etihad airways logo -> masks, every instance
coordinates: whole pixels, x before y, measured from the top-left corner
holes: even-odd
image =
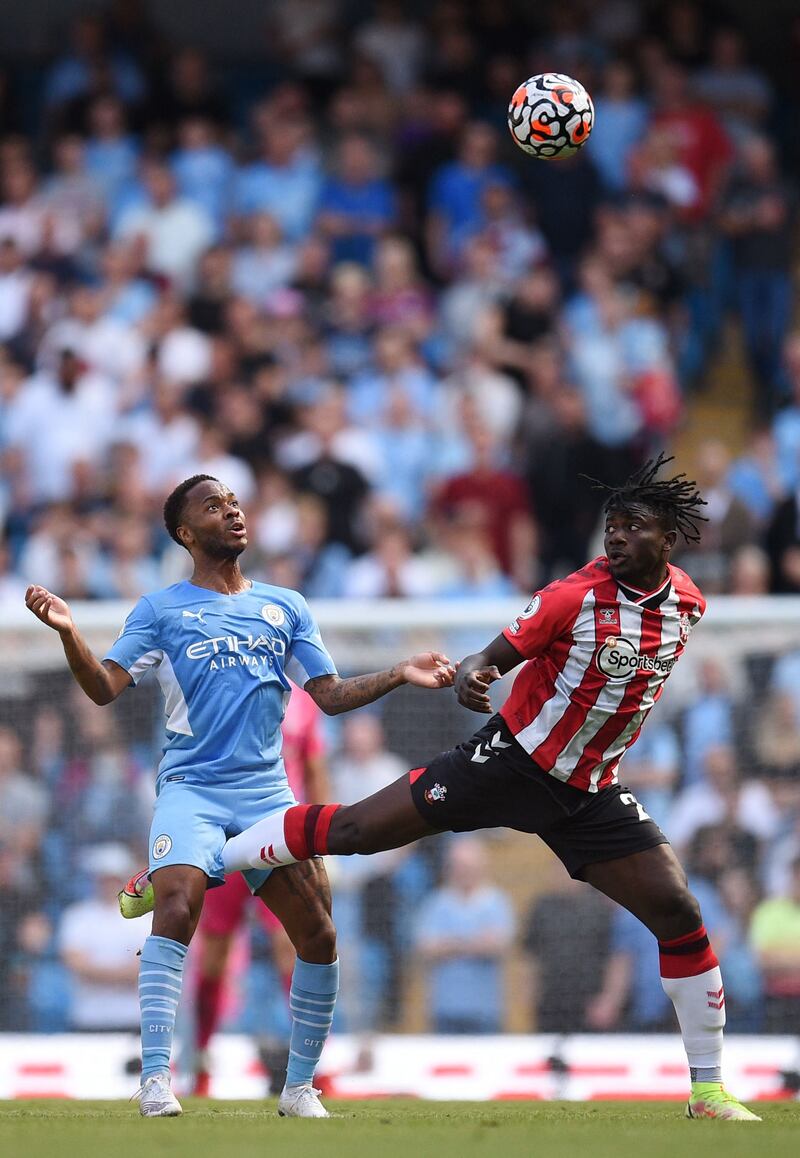
[[[641,672],[662,674],[666,679],[674,666],[678,657],[661,658],[657,656],[641,654],[627,638],[609,636],[597,653],[596,662],[599,669],[612,682],[626,682]]]
[[[284,657],[286,653],[286,642],[282,639],[261,634],[243,637],[223,636],[199,640],[187,646],[185,654],[188,659],[195,661],[209,660],[209,671],[239,666],[256,667],[272,664],[275,657]]]

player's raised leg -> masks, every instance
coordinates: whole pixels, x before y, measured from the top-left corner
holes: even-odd
[[[444,830],[429,825],[421,816],[413,800],[411,789],[414,777],[424,769],[415,769],[380,791],[352,805],[300,804],[272,812],[227,841],[219,855],[226,874],[252,869],[279,868],[318,856],[368,854],[404,846]],[[153,909],[153,889],[146,869],[134,875],[119,894],[120,911],[127,918],[139,917]]]
[[[669,844],[661,844],[630,856],[588,865],[582,873],[586,881],[630,911],[652,931],[658,940],[662,984],[676,1011],[690,1070],[691,1092],[686,1111],[688,1117],[743,1121],[761,1120],[724,1089],[721,1072],[725,1003],[723,985],[719,964],[704,927],[698,903],[689,890],[685,873]]]
[[[245,869],[287,865],[321,855],[369,854],[403,846],[441,830],[431,827],[421,816],[412,798],[411,783],[417,769],[379,791],[352,805],[297,805],[269,815],[226,842],[222,852],[222,861],[226,873]]]
[[[207,884],[207,875],[200,869],[186,864],[174,864],[155,870],[152,877],[155,904],[152,931],[142,947],[139,981],[142,1053],[141,1087],[138,1096],[141,1115],[147,1117],[178,1116],[182,1110],[170,1087],[170,1062],[176,1014],[181,994],[184,964],[188,946],[199,919]]]
[[[292,1026],[286,1082],[279,1101],[279,1112],[282,1116],[303,1117],[328,1117],[313,1083],[314,1074],[330,1031],[339,983],[339,964],[336,951],[336,935],[331,913],[331,893],[323,862],[317,859],[283,868],[272,873],[256,893],[282,923],[297,953],[289,995]]]

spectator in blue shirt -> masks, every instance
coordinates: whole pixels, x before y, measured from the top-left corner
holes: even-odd
[[[588,1025],[596,1031],[657,1032],[671,1029],[674,1024],[674,1015],[671,1004],[662,987],[658,965],[658,947],[648,929],[627,910],[619,907],[614,910],[611,934],[611,951],[606,966],[601,990],[588,1004],[586,1018]]]
[[[256,213],[249,218],[245,232],[244,243],[234,251],[231,267],[231,286],[234,291],[262,308],[272,294],[287,287],[297,273],[299,261],[298,247],[286,244],[282,236],[280,225],[269,213]]]
[[[590,433],[595,440],[607,447],[622,448],[629,445],[642,434],[644,423],[643,414],[630,388],[633,376],[647,367],[654,369],[662,367],[667,358],[665,330],[658,322],[637,315],[638,304],[634,296],[615,282],[607,265],[591,255],[583,261],[581,269],[581,290],[569,300],[564,312],[566,348],[571,375],[583,398]]]
[[[339,264],[332,270],[329,285],[329,296],[324,306],[322,317],[324,329],[326,350],[331,370],[336,376],[349,380],[370,369],[373,362],[373,340],[375,328],[369,297],[370,279],[365,269],[353,263]]]
[[[710,749],[722,745],[731,745],[734,741],[734,707],[724,669],[716,659],[707,658],[699,666],[697,691],[685,713],[683,721],[684,745],[684,778],[683,787],[688,787],[703,781],[706,756]]]
[[[139,151],[136,141],[129,133],[124,109],[119,100],[112,96],[102,96],[94,102],[89,111],[89,123],[90,133],[85,146],[85,171],[96,180],[106,201],[106,206],[111,216],[111,224],[115,224],[121,212],[135,202],[145,200],[145,194],[136,180]]]
[[[380,418],[372,427],[380,464],[376,481],[378,492],[390,499],[404,519],[419,520],[423,517],[427,499],[426,484],[430,479],[437,450],[432,433],[413,408],[409,397],[399,388],[390,391]]]
[[[800,650],[789,650],[777,658],[773,670],[770,683],[770,689],[773,694],[787,696],[794,706],[795,716],[798,727],[800,727]]]
[[[269,213],[277,220],[287,240],[294,242],[303,238],[309,233],[317,210],[322,181],[321,169],[315,151],[307,145],[305,124],[299,117],[268,118],[262,128],[261,158],[239,170],[234,187],[234,210],[244,216],[259,212]]]
[[[732,264],[732,278],[743,328],[744,344],[752,370],[762,390],[761,408],[768,412],[778,402],[781,383],[781,351],[791,323],[793,300],[793,243],[797,218],[797,191],[781,172],[776,146],[768,138],[751,135],[739,147],[739,165],[723,194],[720,219],[721,230],[728,239]]]
[[[727,487],[737,500],[743,503],[759,525],[763,526],[768,522],[786,484],[786,476],[781,469],[783,464],[778,456],[777,440],[768,429],[760,428],[753,432],[743,453],[731,464],[727,478]],[[797,453],[800,448],[800,410],[795,410],[794,420],[797,426],[793,436],[798,442],[792,453],[795,472],[797,468]],[[783,411],[778,420],[778,424],[790,412]]]
[[[506,167],[496,162],[497,136],[493,128],[480,122],[472,122],[464,131],[456,159],[439,167],[433,175],[428,194],[429,211],[426,228],[429,264],[442,275],[450,273],[457,261],[464,243],[481,229],[485,220],[483,200],[487,187],[499,184],[513,185],[512,173]]]
[[[111,54],[107,51],[102,20],[96,15],[85,14],[76,19],[70,31],[71,48],[55,62],[45,81],[45,101],[48,106],[55,107],[89,94],[100,76],[105,76],[110,83],[111,90],[127,104],[135,104],[141,101],[146,93],[144,79],[137,64],[126,54],[116,50]]]
[[[481,840],[466,836],[450,845],[443,884],[423,904],[416,924],[416,945],[428,967],[428,1006],[433,1031],[439,1033],[497,1033],[503,1029],[503,961],[514,935],[514,917],[510,902],[502,891],[486,882],[486,849]]]
[[[156,305],[158,295],[152,281],[143,276],[141,268],[141,255],[135,243],[116,241],[107,243],[100,255],[100,269],[107,316],[131,326],[139,325]]]
[[[222,235],[231,191],[234,168],[230,153],[220,145],[214,125],[210,120],[199,116],[185,119],[179,129],[178,148],[172,156],[172,170],[179,194],[199,205],[205,210],[214,223],[217,237]]]
[[[625,60],[610,61],[604,72],[601,93],[594,97],[596,115],[594,127],[587,148],[606,187],[616,193],[624,190],[629,182],[628,163],[630,154],[644,133],[648,118],[647,107],[644,101],[636,95],[633,69]]]
[[[371,266],[376,240],[389,231],[396,218],[395,195],[389,182],[379,175],[378,158],[370,141],[361,134],[351,134],[343,139],[339,147],[335,175],[326,183],[321,196],[318,224],[322,234],[330,240],[333,262],[350,261]]]
[[[405,397],[415,415],[430,422],[435,416],[440,393],[437,381],[419,358],[416,347],[405,331],[398,327],[386,327],[377,332],[374,342],[375,366],[354,378],[348,389],[350,418],[358,424],[373,425],[380,423],[394,394],[398,393]]]
[[[649,720],[633,748],[627,752],[621,768],[621,781],[634,792],[642,805],[659,822],[665,818],[678,783],[681,764],[680,746],[674,728],[668,723],[659,718]]]
[[[775,441],[775,456],[781,481],[786,492],[794,490],[800,483],[800,333],[794,333],[789,336],[784,345],[783,356],[783,376],[788,395],[788,403],[779,413],[774,421],[773,430]]]

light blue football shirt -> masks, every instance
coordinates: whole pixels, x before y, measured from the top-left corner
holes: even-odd
[[[158,774],[158,790],[167,778],[218,787],[269,788],[284,781],[280,727],[290,693],[289,678],[301,687],[312,678],[337,672],[304,598],[295,591],[256,582],[246,591],[229,596],[183,581],[139,599],[106,657],[127,670],[136,684],[152,667],[164,693],[167,739]]]

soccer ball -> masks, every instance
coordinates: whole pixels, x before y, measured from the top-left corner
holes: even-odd
[[[512,137],[517,145],[532,156],[542,159],[555,159],[572,155],[584,145],[590,134],[594,123],[594,108],[589,94],[579,82],[563,74],[543,73],[532,77],[519,86],[513,95],[508,110],[508,124]]]

